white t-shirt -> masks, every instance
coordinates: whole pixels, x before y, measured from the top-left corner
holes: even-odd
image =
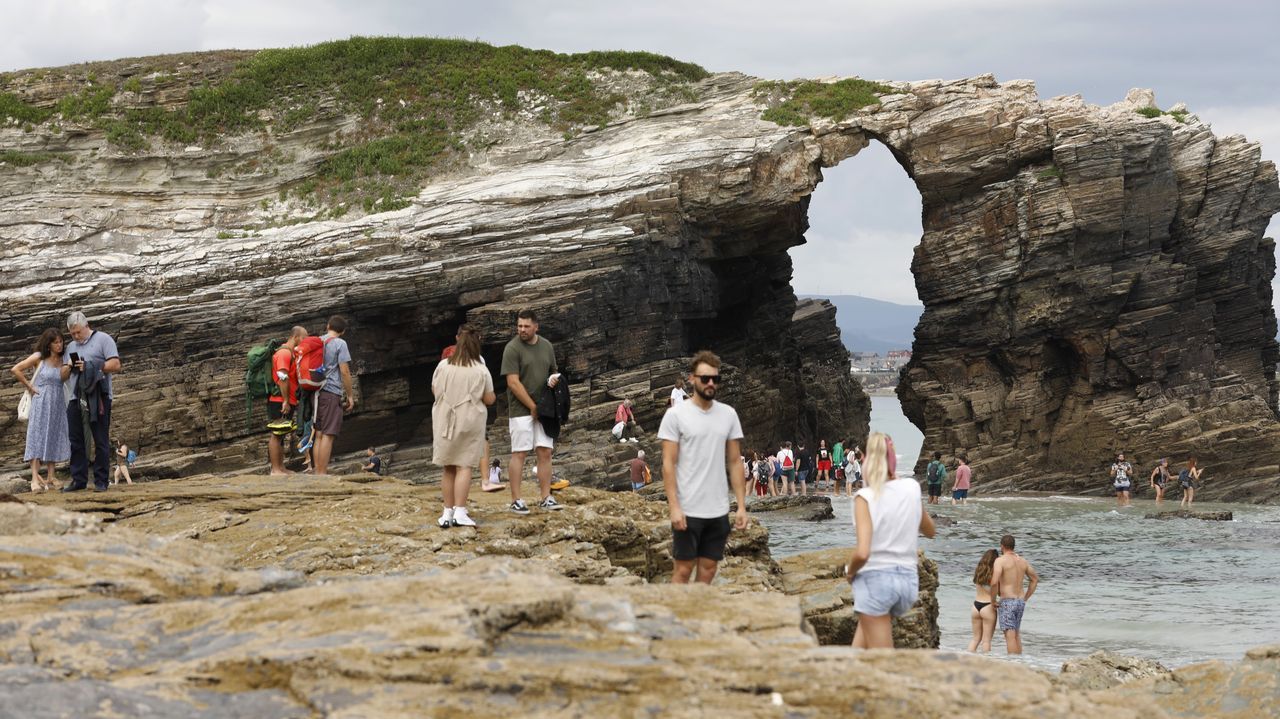
[[[862,570],[870,570],[897,567],[916,568],[919,529],[922,510],[920,485],[912,479],[898,479],[885,482],[879,497],[873,497],[870,488],[859,489],[855,496],[867,499],[873,527],[870,557]]]
[[[728,405],[714,401],[709,409],[704,411],[694,401],[682,401],[665,412],[658,433],[659,439],[679,443],[676,470],[678,503],[686,516],[705,519],[727,516],[730,500],[726,456],[726,442],[744,437],[737,412]]]
[[[790,449],[781,449],[777,454],[778,465],[784,470],[788,470],[795,469],[795,460],[794,455]],[[787,463],[786,459],[790,459],[791,461]]]
[[[674,406],[687,399],[688,395],[683,388],[674,387],[671,392],[670,399],[671,405]]]

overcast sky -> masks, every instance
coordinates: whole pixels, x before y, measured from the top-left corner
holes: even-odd
[[[875,79],[959,78],[990,72],[1000,80],[1034,79],[1042,97],[1078,93],[1090,102],[1110,105],[1134,87],[1152,87],[1162,108],[1182,101],[1220,134],[1241,133],[1262,143],[1264,158],[1280,160],[1279,4],[1262,0],[1161,0],[897,0],[869,1],[650,0],[625,6],[596,0],[431,2],[424,0],[0,0],[0,71],[179,51],[292,46],[358,35],[423,35],[456,37],[571,52],[593,49],[649,50],[700,64],[712,71],[736,70],[767,78],[855,75]],[[884,149],[876,145],[831,171],[813,196],[809,244],[795,251],[795,288],[802,293],[857,294],[900,302],[916,302],[908,264],[920,232],[919,197],[910,181]]]

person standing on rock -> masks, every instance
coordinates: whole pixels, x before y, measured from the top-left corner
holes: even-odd
[[[800,489],[795,493],[807,496],[807,480],[814,466],[813,455],[807,449],[802,441],[797,445],[796,460],[796,483]]]
[[[669,397],[668,408],[688,399],[688,393],[685,391],[684,378],[677,376]]]
[[[316,475],[326,475],[335,440],[341,431],[344,413],[352,411],[355,405],[352,376],[350,371],[351,353],[343,337],[348,324],[342,316],[334,315],[329,318],[326,328],[327,333],[323,348],[324,385],[317,393],[315,428],[317,435],[314,448],[314,465],[313,470]]]
[[[936,450],[933,455],[933,459],[928,465],[926,469],[926,479],[928,487],[928,504],[939,504],[939,500],[943,484],[946,478],[946,471],[945,464],[941,461],[942,453]]]
[[[431,387],[435,399],[432,410],[433,450],[433,463],[443,468],[442,489],[444,508],[437,523],[442,529],[454,526],[475,527],[476,523],[469,515],[466,505],[469,491],[472,470],[484,455],[487,408],[496,401],[491,374],[480,360],[481,348],[476,335],[459,334],[456,349],[450,358],[440,361],[433,374]]]
[[[688,584],[696,566],[698,582],[710,584],[715,577],[730,531],[728,486],[732,488],[738,503],[733,528],[744,531],[748,524],[745,493],[745,482],[740,447],[743,434],[738,415],[732,407],[714,400],[721,381],[719,357],[707,350],[695,354],[690,366],[690,381],[694,390],[693,397],[668,409],[661,422],[658,438],[663,441],[663,478],[673,533],[673,583]]]
[[[783,443],[777,455],[778,460],[781,471],[781,493],[784,497],[795,492],[795,457],[792,450],[792,445],[789,441]]]
[[[829,491],[831,490],[832,474],[831,470],[833,465],[831,452],[824,439],[820,441],[817,451],[817,472],[815,480],[815,493],[821,492],[824,487]]]
[[[66,324],[73,339],[65,348],[61,373],[62,380],[71,382],[74,397],[66,406],[66,417],[69,431],[71,480],[61,491],[72,492],[87,489],[89,468],[88,441],[92,440],[94,447],[93,470],[95,491],[105,491],[109,488],[110,461],[113,451],[110,442],[110,424],[113,399],[113,376],[123,368],[114,338],[104,332],[92,330],[85,315],[78,311],[70,314]]]
[[[1190,507],[1194,498],[1194,492],[1204,468],[1197,468],[1197,459],[1194,457],[1189,457],[1186,468],[1180,471],[1179,476],[1180,485],[1183,490],[1183,495],[1180,503],[1180,507]]]
[[[1168,458],[1162,458],[1159,463],[1153,470],[1150,477],[1150,486],[1156,490],[1156,503],[1162,503],[1165,487],[1171,477]]]
[[[1130,492],[1131,482],[1130,478],[1133,473],[1132,465],[1126,461],[1123,453],[1118,453],[1115,461],[1112,465],[1110,470],[1118,506],[1123,507],[1130,505]]]
[[[994,590],[993,602],[996,606],[998,626],[1004,635],[1008,654],[1021,654],[1023,650],[1020,629],[1026,604],[1037,588],[1038,576],[1029,562],[1015,552],[1015,538],[1007,533],[1001,539],[1001,555],[994,563],[991,583]],[[1024,582],[1029,582],[1024,593]]]
[[[858,649],[893,648],[892,616],[904,616],[918,600],[918,536],[934,537],[936,531],[932,518],[920,505],[921,490],[917,480],[895,478],[896,456],[891,438],[877,431],[869,436],[865,472],[866,486],[857,492],[854,499],[854,521],[857,544],[846,570],[852,587],[857,623],[852,645]]]
[[[68,427],[68,412],[63,391],[63,337],[55,327],[44,331],[36,342],[33,353],[12,367],[11,372],[31,395],[27,426],[24,460],[31,464],[31,492],[44,492],[55,488],[55,465],[71,457]],[[42,481],[40,474],[42,462],[45,468],[47,479]],[[35,370],[31,379],[27,379],[25,372],[33,367]]]
[[[517,333],[504,348],[500,371],[508,382],[509,430],[512,453],[509,469],[509,482],[512,498],[510,510],[515,513],[525,515],[531,511],[521,498],[521,485],[526,457],[531,450],[536,454],[536,471],[541,495],[540,508],[553,511],[564,508],[551,494],[553,439],[546,434],[538,418],[537,403],[543,392],[560,382],[553,344],[538,334],[539,325],[536,312],[524,308],[517,315]]]
[[[952,495],[952,505],[967,505],[967,498],[971,485],[971,469],[968,464],[966,456],[962,455],[958,459],[959,465],[956,469]]]
[[[272,376],[275,391],[267,397],[267,411],[268,427],[277,422],[283,422],[291,428],[296,428],[296,423],[291,421],[294,409],[298,404],[298,379],[295,358],[295,351],[298,345],[308,334],[305,328],[298,326],[292,328],[290,336],[272,355]],[[283,429],[288,434],[282,434],[279,430],[273,429],[269,432],[268,450],[271,475],[284,475],[289,473],[284,466],[285,437],[292,434],[292,429]]]
[[[845,443],[838,439],[832,447],[831,457],[832,461],[833,487],[832,495],[839,496],[846,483],[846,477],[844,467],[844,451]]]

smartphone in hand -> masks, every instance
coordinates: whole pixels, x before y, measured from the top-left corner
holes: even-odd
[[[78,363],[80,360],[78,353],[72,351],[69,355],[72,364]]]

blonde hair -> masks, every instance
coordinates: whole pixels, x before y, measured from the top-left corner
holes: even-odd
[[[879,432],[870,434],[867,444],[866,458],[863,464],[863,476],[864,486],[869,489],[872,496],[878,497],[886,481],[892,479],[894,469],[891,465],[892,441],[889,436]]]

